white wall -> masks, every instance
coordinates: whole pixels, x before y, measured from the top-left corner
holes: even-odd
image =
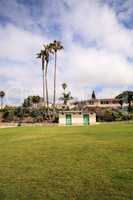
[[[64,115],[59,115],[59,124],[64,125],[66,125],[66,116]]]
[[[72,125],[83,125],[83,115],[76,114],[72,114]],[[96,122],[96,115],[94,112],[93,114],[89,114],[89,124],[95,124]],[[65,115],[60,114],[59,117],[59,124],[62,125],[66,125],[66,115],[64,114]]]
[[[82,126],[83,122],[83,115],[79,115],[75,114],[76,115],[72,115],[72,124],[81,124]]]
[[[93,114],[89,114],[89,124],[91,125],[96,123],[96,114],[94,112]]]

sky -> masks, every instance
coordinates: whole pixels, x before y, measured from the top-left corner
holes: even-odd
[[[41,63],[39,59],[36,59],[36,55],[42,48],[43,44],[46,44],[54,40],[60,40],[65,50],[58,52],[57,63],[57,100],[62,92],[61,84],[65,82],[68,84],[68,88],[71,92],[73,97],[80,100],[86,99],[91,97],[92,90],[95,90],[97,98],[113,98],[124,90],[133,90],[133,4],[133,0],[59,0],[0,0],[0,90],[6,91],[6,98],[5,102],[8,104],[15,104],[19,105],[27,95],[42,95],[42,78]],[[53,78],[54,60],[51,55],[49,67],[48,76],[49,93],[51,100],[53,93]]]

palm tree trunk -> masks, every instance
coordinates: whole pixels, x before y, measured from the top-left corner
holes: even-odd
[[[45,106],[45,81],[44,78],[45,80],[44,75],[44,58],[42,58],[42,73],[43,87],[43,106]]]
[[[54,90],[53,103],[53,107],[55,110],[55,106],[56,96],[56,71],[57,65],[56,67],[57,59],[57,54],[55,50],[55,62],[54,75]]]
[[[3,110],[3,101],[4,97],[2,97],[1,100],[1,107]]]
[[[49,103],[48,90],[47,77],[47,75],[48,63],[46,63],[45,75],[45,79],[46,93],[46,98],[47,106],[47,110],[49,107]]]
[[[45,106],[45,84],[44,81],[45,83],[44,76],[44,68],[43,70],[43,106]]]
[[[3,98],[1,96],[1,110],[3,107]]]

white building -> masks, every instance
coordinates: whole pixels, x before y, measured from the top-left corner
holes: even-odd
[[[73,103],[73,105],[81,107],[90,107],[90,108],[94,107],[109,108],[121,108],[121,106],[119,102],[119,100],[115,99],[89,99],[91,100],[78,101]]]
[[[96,114],[94,113],[87,113],[79,111],[63,111],[65,112],[60,112],[59,115],[59,124],[62,125],[91,125],[96,123]]]

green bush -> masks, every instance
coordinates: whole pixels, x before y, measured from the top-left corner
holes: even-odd
[[[3,111],[3,115],[2,118],[3,116],[3,121],[6,122],[10,122],[14,120],[14,110],[7,110]]]
[[[98,112],[96,112],[97,117],[97,121],[102,122],[106,121],[105,122],[117,121],[132,120],[133,120],[133,113],[121,112],[123,111],[119,110],[108,108],[109,109],[105,108],[103,109],[98,110]]]

